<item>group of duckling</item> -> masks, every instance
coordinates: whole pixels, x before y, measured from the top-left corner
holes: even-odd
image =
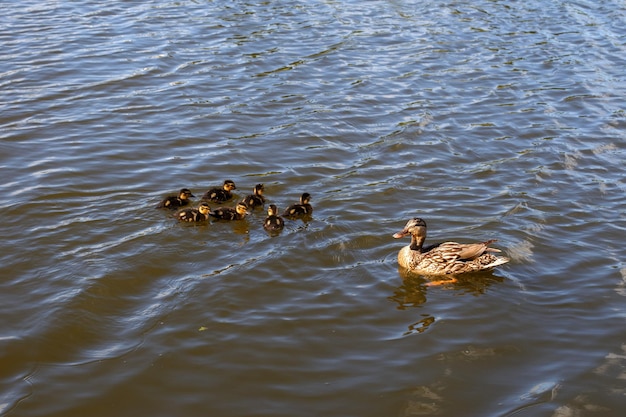
[[[221,187],[211,188],[202,195],[200,204],[196,208],[187,207],[191,202],[191,198],[195,197],[189,189],[185,188],[181,189],[177,195],[167,197],[157,205],[157,208],[164,208],[176,210],[175,217],[181,222],[201,222],[208,221],[211,217],[221,220],[232,221],[244,219],[251,209],[264,206],[266,201],[264,194],[264,184],[257,184],[253,189],[253,193],[245,197],[233,207],[221,206],[212,210],[209,203],[226,203],[233,198],[233,190],[238,189],[232,180],[226,180]],[[299,202],[288,206],[283,213],[283,216],[292,219],[308,216],[312,214],[313,209],[310,203],[311,197],[309,193],[302,193]],[[263,227],[269,232],[276,232],[282,230],[284,226],[284,220],[279,214],[276,204],[270,204],[267,211],[268,215],[264,222]]]

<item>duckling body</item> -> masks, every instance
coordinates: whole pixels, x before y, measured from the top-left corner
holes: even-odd
[[[209,190],[202,196],[202,200],[205,200],[215,202],[224,202],[230,200],[233,196],[231,191],[236,189],[235,183],[231,180],[226,180],[221,188],[214,188]]]
[[[242,201],[247,204],[248,208],[261,207],[265,204],[265,197],[263,196],[264,188],[263,184],[257,184],[253,190],[253,194],[245,197]]]
[[[235,208],[229,207],[221,207],[214,210],[209,214],[214,217],[218,219],[225,220],[242,220],[248,213],[246,204],[240,201]]]
[[[169,196],[159,203],[156,208],[166,208],[173,209],[185,206],[189,204],[190,202],[189,198],[194,196],[189,189],[185,188],[180,190],[178,195],[173,196]]]
[[[303,193],[300,198],[300,202],[296,204],[291,205],[284,211],[283,216],[292,218],[304,216],[311,215],[313,211],[313,207],[310,203],[311,197],[309,193]]]
[[[413,218],[407,222],[403,230],[393,235],[394,238],[400,238],[411,234],[411,244],[402,248],[398,254],[398,264],[412,272],[427,275],[439,275],[456,274],[486,270],[508,262],[509,258],[493,255],[492,252],[502,252],[497,249],[488,246],[497,240],[491,240],[477,243],[465,244],[454,242],[446,242],[433,245],[424,248],[423,244],[426,238],[426,222],[420,218]]]
[[[202,203],[196,208],[190,208],[184,209],[178,212],[176,216],[179,221],[190,222],[200,222],[205,221],[209,219],[210,209],[209,205],[206,203]]]
[[[278,215],[278,211],[277,207],[272,203],[268,208],[268,216],[265,220],[263,226],[266,231],[271,232],[278,232],[284,228],[284,220]]]

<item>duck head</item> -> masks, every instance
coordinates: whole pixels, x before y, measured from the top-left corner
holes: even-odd
[[[249,214],[248,210],[247,212],[248,206],[247,204],[243,202],[239,202],[236,206],[235,208],[237,213],[240,215],[244,216]]]
[[[184,188],[179,191],[179,198],[182,200],[187,200],[191,197],[195,197],[188,188]]]
[[[223,189],[230,192],[231,191],[235,189],[236,189],[235,183],[231,180],[227,180],[224,182]]]
[[[268,212],[268,216],[275,216],[278,214],[278,210],[276,205],[272,204],[268,207],[267,214]]]
[[[392,236],[395,238],[401,238],[411,234],[412,241],[411,244],[411,250],[421,250],[423,244],[426,238],[427,228],[426,222],[422,219],[417,217],[408,221],[403,229]]]
[[[206,215],[208,215],[210,211],[211,210],[209,205],[207,203],[203,202],[198,206],[198,210],[201,214]]]

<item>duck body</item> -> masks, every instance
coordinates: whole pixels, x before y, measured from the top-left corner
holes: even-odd
[[[275,205],[271,204],[268,209],[268,215],[264,222],[263,226],[266,231],[271,232],[278,232],[284,228],[284,220],[278,214],[278,210]]]
[[[209,190],[202,196],[202,200],[210,201],[215,202],[225,202],[229,200],[233,197],[232,190],[236,189],[235,183],[231,180],[226,180],[221,188],[213,188]]]
[[[221,220],[229,220],[227,221],[236,220],[243,220],[248,213],[246,204],[242,202],[239,202],[236,207],[221,207],[213,210],[209,215]]]
[[[181,210],[176,214],[177,220],[185,222],[200,222],[209,220],[210,210],[211,212],[209,205],[205,203],[201,203],[197,208],[189,208]]]
[[[257,184],[253,190],[253,194],[245,197],[242,201],[247,204],[248,208],[262,207],[265,203],[265,198],[263,195],[264,188],[263,184]]]
[[[184,188],[180,190],[178,195],[173,196],[169,196],[159,203],[156,208],[165,208],[174,209],[188,205],[190,202],[189,198],[194,196],[188,188]]]
[[[465,244],[454,242],[445,242],[429,246],[423,247],[426,236],[426,222],[420,218],[413,218],[407,222],[403,230],[393,235],[394,238],[400,238],[411,234],[411,244],[402,248],[398,254],[398,262],[400,266],[412,272],[427,275],[440,275],[457,274],[487,270],[510,261],[507,257],[500,256],[493,255],[501,250],[488,246],[497,240],[493,239],[483,242]]]
[[[303,193],[300,198],[300,202],[296,204],[291,205],[284,210],[283,216],[292,218],[296,217],[300,217],[304,216],[311,215],[313,211],[313,207],[310,203],[311,197],[309,193]]]

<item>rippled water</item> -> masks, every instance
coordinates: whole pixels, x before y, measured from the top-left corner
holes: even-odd
[[[622,241],[626,228],[624,199],[626,6],[620,1],[284,1],[74,2],[2,2],[0,66],[2,233],[0,296],[0,414],[10,416],[432,416],[622,416],[626,397],[626,269]],[[282,208],[311,192],[315,209],[311,221],[289,221],[280,236],[268,236],[261,227],[265,214],[259,209],[242,222],[182,225],[154,206],[165,196],[187,186],[198,196],[228,178],[236,181],[238,199],[250,193],[254,184],[264,182],[268,199]],[[512,262],[494,271],[465,277],[455,284],[431,287],[425,277],[407,275],[397,268],[396,253],[405,243],[390,237],[415,215],[428,220],[430,241],[495,239]]]

